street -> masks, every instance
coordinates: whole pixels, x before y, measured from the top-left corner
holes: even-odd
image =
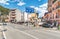
[[[29,0],[0,0],[0,39],[60,39],[60,0],[31,0],[33,1]]]
[[[40,27],[40,28],[37,27],[37,28],[36,27],[29,27],[30,26],[18,25],[18,24],[11,24],[10,22],[6,27],[7,29],[6,31],[5,30],[3,34],[5,38],[5,39],[60,39],[60,32],[50,31]],[[2,38],[1,35],[0,35],[0,39]],[[0,34],[1,34],[1,33]]]

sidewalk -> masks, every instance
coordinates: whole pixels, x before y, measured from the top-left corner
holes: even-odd
[[[2,39],[2,37],[1,26],[0,27],[0,39]]]
[[[3,29],[1,25],[0,28],[0,39],[3,39],[3,35],[2,31]]]

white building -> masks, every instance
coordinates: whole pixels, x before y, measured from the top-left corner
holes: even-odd
[[[21,21],[23,22],[27,22],[28,20],[28,13],[24,12],[22,13],[21,14]]]
[[[21,14],[22,12],[21,11],[17,9],[16,12],[16,18],[15,18],[17,22],[21,21],[21,17],[22,19]]]
[[[21,21],[21,14],[22,12],[20,10],[16,9],[11,9],[11,11],[9,13],[9,20],[12,22],[17,22]]]
[[[24,12],[24,22],[27,22],[28,20],[28,13]]]

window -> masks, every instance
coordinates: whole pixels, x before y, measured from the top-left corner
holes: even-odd
[[[53,9],[54,11],[54,8]]]
[[[60,8],[60,6],[57,6],[56,9],[59,8]]]
[[[53,20],[54,18],[54,13],[53,15]]]
[[[57,12],[56,14],[56,18],[59,18],[59,16]]]
[[[60,14],[58,14],[58,15],[60,19]]]

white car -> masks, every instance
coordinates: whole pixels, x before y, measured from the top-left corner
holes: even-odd
[[[0,23],[1,26],[3,23]]]
[[[38,25],[41,26],[42,26],[43,22],[39,22]]]

